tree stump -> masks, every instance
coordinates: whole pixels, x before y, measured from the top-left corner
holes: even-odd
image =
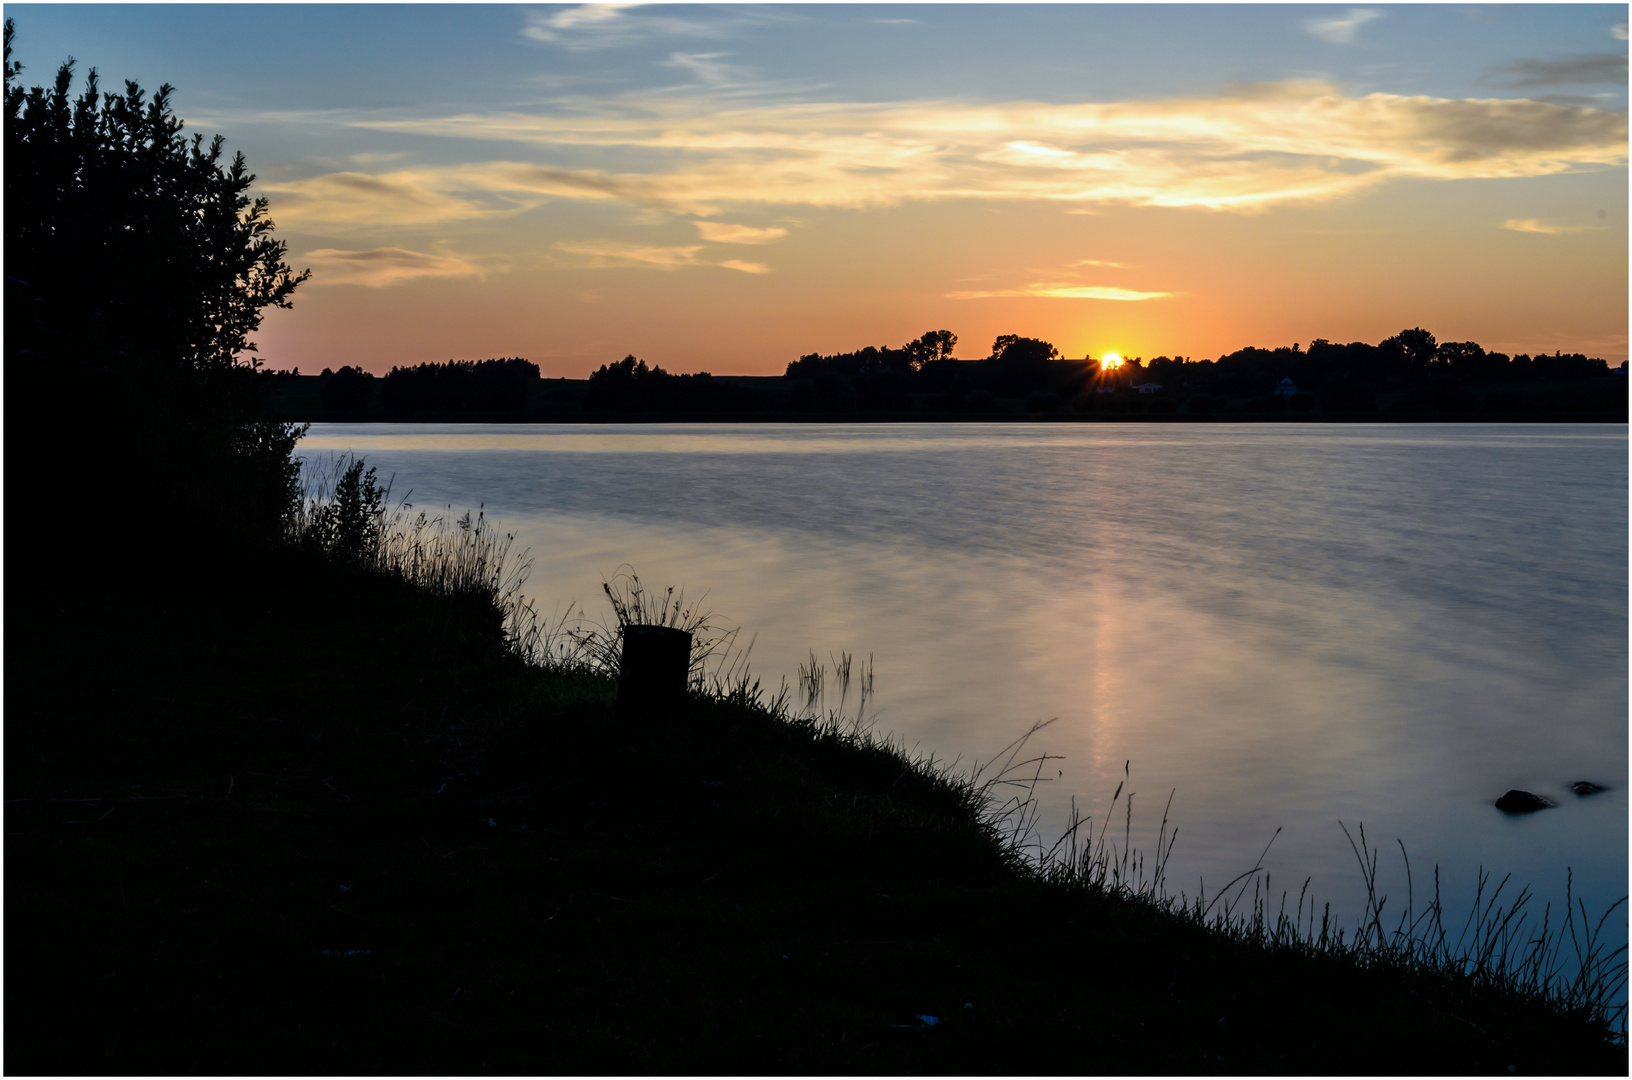
[[[623,719],[646,719],[681,699],[686,691],[690,669],[692,633],[677,628],[652,625],[630,625],[623,628],[623,641],[618,682],[617,713]]]

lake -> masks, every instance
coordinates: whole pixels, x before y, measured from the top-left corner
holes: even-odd
[[[629,563],[648,585],[680,585],[753,640],[752,667],[773,688],[811,654],[873,657],[879,728],[921,754],[983,762],[1039,720],[1056,719],[1029,744],[1050,754],[1040,831],[1052,840],[1073,797],[1099,817],[1130,761],[1135,842],[1148,849],[1170,792],[1179,838],[1170,866],[1170,890],[1210,890],[1252,866],[1277,828],[1282,830],[1265,860],[1276,893],[1303,885],[1351,924],[1361,908],[1360,874],[1338,822],[1365,825],[1396,907],[1404,904],[1403,842],[1420,892],[1438,863],[1450,902],[1465,903],[1481,866],[1530,884],[1542,900],[1562,901],[1567,867],[1594,914],[1628,891],[1628,429],[1609,425],[338,425],[313,425],[301,453],[358,452],[420,509],[484,507],[537,560],[527,588],[545,612],[578,600],[604,618],[599,581]],[[1510,787],[1541,793],[1559,806],[1521,818],[1500,814],[1491,803]],[[1583,799],[1568,788],[1582,778],[1610,789]]]

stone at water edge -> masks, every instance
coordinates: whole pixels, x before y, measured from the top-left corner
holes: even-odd
[[[1496,800],[1494,806],[1507,813],[1524,813],[1537,811],[1552,807],[1554,804],[1548,800],[1530,792],[1512,788]]]
[[[1606,788],[1588,781],[1583,780],[1575,782],[1571,786],[1571,790],[1579,796],[1584,796],[1604,792]]]

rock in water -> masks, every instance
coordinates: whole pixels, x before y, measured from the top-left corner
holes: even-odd
[[[1605,790],[1605,787],[1583,780],[1575,782],[1571,786],[1571,790],[1578,795],[1583,796],[1599,793]]]
[[[1496,800],[1495,805],[1500,810],[1510,813],[1527,813],[1552,807],[1554,804],[1544,798],[1527,791],[1512,789]]]

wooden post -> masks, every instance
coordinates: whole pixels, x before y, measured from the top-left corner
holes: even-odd
[[[618,684],[617,710],[620,717],[627,719],[648,718],[683,696],[687,686],[690,668],[692,633],[676,628],[651,625],[630,625],[624,627]]]

